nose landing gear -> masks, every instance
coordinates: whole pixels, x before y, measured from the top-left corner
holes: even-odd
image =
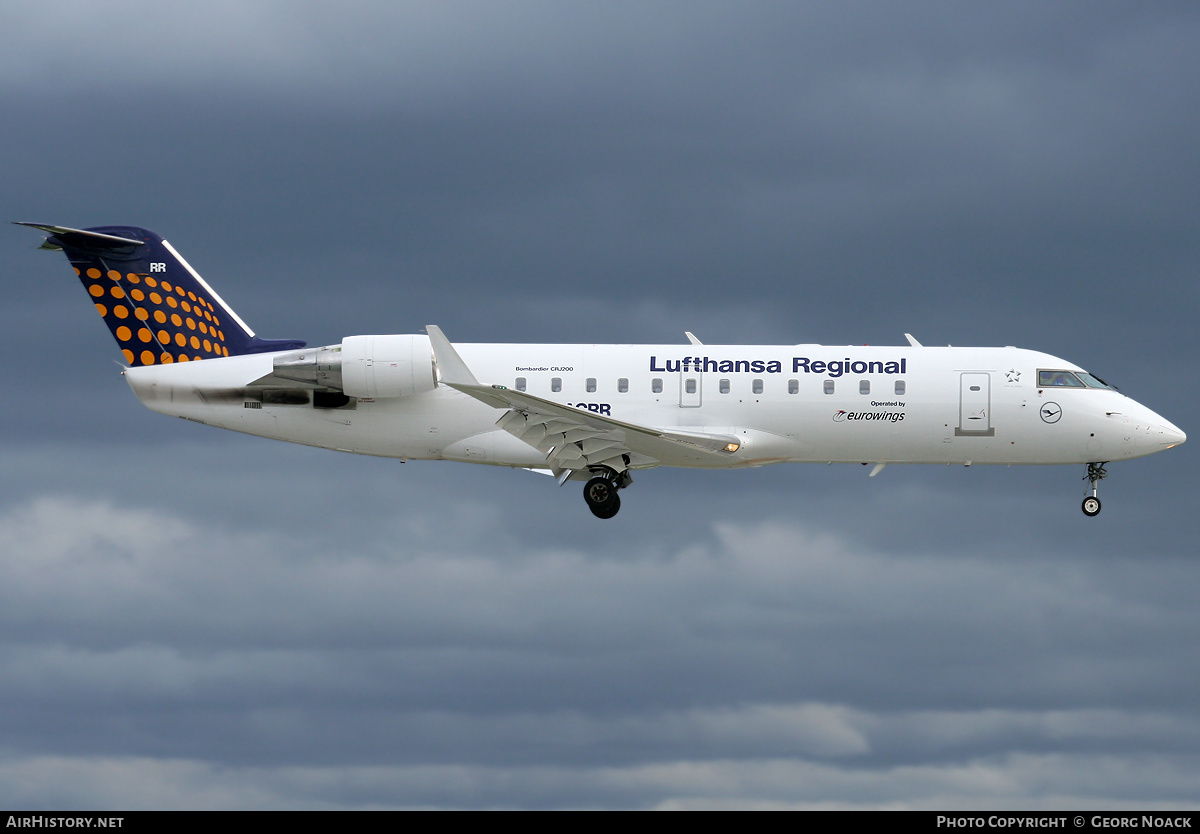
[[[1083,478],[1089,482],[1091,494],[1082,501],[1082,509],[1085,515],[1092,517],[1098,515],[1101,509],[1101,503],[1097,497],[1098,489],[1098,482],[1106,477],[1105,463],[1088,463],[1087,468],[1087,473]]]

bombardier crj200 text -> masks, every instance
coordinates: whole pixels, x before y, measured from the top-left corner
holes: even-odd
[[[154,411],[255,435],[343,451],[405,459],[442,459],[531,469],[585,483],[583,497],[600,519],[615,516],[633,470],[664,466],[726,468],[789,462],[873,463],[872,476],[889,463],[1086,464],[1084,512],[1091,517],[1101,511],[1096,489],[1107,462],[1139,457],[1181,444],[1186,435],[1168,421],[1073,364],[1046,354],[1015,348],[924,347],[909,335],[907,347],[705,346],[689,333],[689,345],[453,344],[432,324],[423,335],[359,335],[327,347],[307,348],[303,341],[259,339],[162,236],[137,227],[72,228],[26,223],[49,234],[42,248],[64,251],[125,357],[125,377],[140,400]]]

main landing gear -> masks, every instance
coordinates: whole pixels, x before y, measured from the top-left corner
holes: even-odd
[[[1097,496],[1098,490],[1098,482],[1106,477],[1105,463],[1088,463],[1087,468],[1087,473],[1083,478],[1089,482],[1091,494],[1082,501],[1082,509],[1085,515],[1092,517],[1098,515],[1101,509],[1101,503]]]
[[[617,491],[627,486],[633,481],[628,470],[618,473],[606,466],[601,470],[591,470],[599,473],[585,484],[583,494],[588,507],[595,516],[602,519],[609,519],[616,515],[620,508],[620,499]]]

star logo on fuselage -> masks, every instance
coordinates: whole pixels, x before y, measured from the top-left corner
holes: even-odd
[[[1012,383],[1020,382],[1019,381],[1021,374],[1018,370],[1012,369],[1006,373],[1007,382]]]

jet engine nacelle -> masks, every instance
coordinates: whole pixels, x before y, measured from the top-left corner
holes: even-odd
[[[344,338],[341,347],[342,390],[346,395],[358,398],[390,398],[408,396],[434,390],[436,383],[433,359],[429,338],[422,335],[363,335]]]
[[[414,335],[368,335],[348,337],[339,345],[299,350],[275,355],[273,359],[273,374],[258,381],[270,383],[265,387],[278,387],[281,380],[301,383],[319,390],[340,391],[349,397],[378,399],[402,397],[433,390],[436,386],[434,365],[429,337]]]

